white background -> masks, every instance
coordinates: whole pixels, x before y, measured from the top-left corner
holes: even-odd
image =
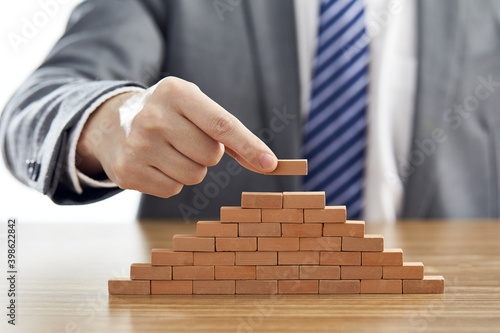
[[[20,1],[0,1],[0,110],[2,110],[10,97],[16,89],[41,62],[63,32],[68,18],[72,9],[82,0],[24,0]],[[8,171],[0,153],[0,223],[10,217],[16,217],[21,222],[101,222],[131,223],[135,220],[135,216],[138,205],[139,193],[131,191],[126,191],[114,197],[99,203],[81,206],[58,206],[52,203],[48,198],[18,182]],[[35,28],[25,43],[16,46],[9,40],[14,34],[23,38],[23,26],[26,31],[26,22],[30,22]]]

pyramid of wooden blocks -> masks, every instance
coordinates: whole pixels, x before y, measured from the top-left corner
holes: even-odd
[[[197,223],[196,235],[175,235],[173,239],[173,249],[152,249],[151,264],[131,264],[130,279],[110,279],[108,285],[110,294],[319,294],[390,293],[444,293],[444,278],[440,276],[424,276],[424,265],[419,262],[404,262],[402,249],[384,249],[384,240],[382,235],[365,234],[365,224],[361,221],[346,221],[346,206],[325,206],[325,192],[252,193],[242,192],[241,207],[221,207],[220,221],[201,221]]]

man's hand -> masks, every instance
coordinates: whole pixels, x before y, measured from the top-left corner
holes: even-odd
[[[207,172],[207,167],[218,163],[225,151],[245,167],[253,171],[262,173],[274,170],[277,165],[277,158],[269,148],[237,119],[208,97],[195,84],[173,77],[168,77],[159,82],[150,97],[146,97],[142,110],[135,115],[127,130],[120,124],[120,108],[129,98],[138,93],[127,93],[116,96],[107,101],[94,112],[87,122],[80,137],[77,148],[78,155],[83,156],[83,162],[77,168],[91,177],[103,172],[122,189],[132,189],[145,193],[165,198],[178,194],[185,185],[192,185],[202,182]]]

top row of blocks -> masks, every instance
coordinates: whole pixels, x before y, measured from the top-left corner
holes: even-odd
[[[285,192],[281,193],[273,192],[242,192],[241,208],[257,208],[280,209],[321,209],[325,208],[325,192],[321,191],[315,192]]]

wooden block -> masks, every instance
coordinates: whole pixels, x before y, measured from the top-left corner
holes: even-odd
[[[360,280],[319,280],[319,294],[360,294]]]
[[[173,280],[214,280],[214,266],[173,266]],[[219,267],[221,266],[216,266]]]
[[[241,205],[242,208],[273,208],[282,209],[282,192],[242,192]]]
[[[365,221],[348,221],[345,223],[324,223],[323,234],[325,236],[339,236],[360,237],[364,237],[365,227]]]
[[[360,280],[364,279],[373,280],[378,279],[382,279],[382,266],[341,266],[341,279],[350,280],[360,279]]]
[[[220,212],[220,218],[221,222],[261,222],[261,209],[250,209],[238,207],[221,207]]]
[[[271,222],[292,223],[303,223],[303,209],[262,209],[262,222]]]
[[[223,266],[231,265],[235,265],[235,252],[212,252],[214,253],[206,252],[194,252],[194,265],[199,266],[218,266],[225,265]]]
[[[272,295],[277,294],[278,290],[278,286],[277,280],[236,280],[236,294],[243,294]]]
[[[300,251],[341,251],[341,237],[316,237],[314,238],[300,238],[299,245]]]
[[[196,235],[189,235],[177,234],[173,236],[173,249],[175,252],[182,251],[189,251],[210,252],[214,252],[215,248],[215,238],[211,237],[196,237]]]
[[[215,221],[198,221],[196,229],[196,236],[199,237],[238,237],[238,223],[223,223]]]
[[[150,280],[133,280],[126,278],[114,278],[109,280],[108,281],[108,289],[109,295],[150,295]]]
[[[279,294],[317,294],[318,290],[319,280],[278,280],[278,290]]]
[[[299,224],[293,224],[284,223],[282,226],[282,237],[322,237],[323,231],[323,224],[319,223]]]
[[[281,265],[319,265],[319,251],[305,251],[283,252],[279,251],[278,254],[278,264]]]
[[[193,265],[193,252],[175,252],[171,249],[153,249],[151,253],[151,259],[152,265],[162,265],[166,266],[173,265]]]
[[[281,223],[240,223],[239,226],[239,237],[279,237],[281,236]]]
[[[130,280],[172,280],[172,266],[153,266],[150,264],[135,263],[131,265],[130,272]]]
[[[256,266],[215,266],[215,280],[245,280],[256,279]]]
[[[365,294],[402,294],[402,280],[361,280],[361,286],[360,293]]]
[[[235,280],[198,280],[193,282],[193,294],[215,295],[228,294],[235,294]]]
[[[277,252],[264,252],[258,251],[260,252],[236,252],[236,265],[277,265]]]
[[[355,237],[342,237],[342,251],[355,251],[382,252],[384,249],[384,239],[382,235],[370,235],[366,234],[363,238]]]
[[[346,223],[346,206],[327,206],[323,209],[304,209],[304,222],[308,223],[312,222],[312,223],[316,222],[327,223]]]
[[[362,252],[362,265],[391,266],[402,266],[403,262],[403,253],[402,249],[384,249],[383,252]]]
[[[276,280],[299,279],[299,266],[256,266],[256,275],[257,279],[272,280]]]
[[[159,295],[172,294],[192,294],[192,287],[193,281],[157,281],[153,280],[151,283],[151,294]]]
[[[300,279],[314,279],[323,280],[321,279],[327,280],[340,279],[340,266],[326,266],[300,266],[299,271],[299,275]]]
[[[424,267],[423,263],[419,262],[404,262],[402,266],[383,266],[383,279],[410,279],[419,280],[423,279],[424,275]]]
[[[403,293],[414,294],[423,294],[440,293],[444,293],[444,276],[424,276],[423,280],[403,280]]]
[[[320,265],[338,265],[343,266],[354,265],[358,266],[361,265],[361,252],[320,252]]]
[[[275,170],[265,174],[268,175],[307,175],[307,159],[280,159],[277,166]]]
[[[283,209],[292,208],[304,208],[302,209],[311,208],[325,208],[325,192],[321,191],[316,192],[283,192]]]
[[[258,251],[299,251],[299,238],[292,238],[270,237],[262,238],[258,237]]]
[[[248,237],[230,238],[226,238],[216,237],[216,252],[227,251],[235,252],[240,251],[257,251],[257,237]]]

